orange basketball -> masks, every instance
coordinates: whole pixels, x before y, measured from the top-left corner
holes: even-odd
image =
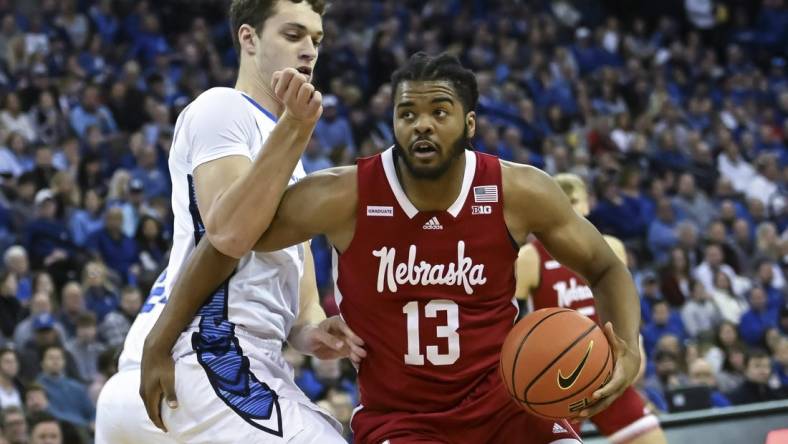
[[[612,373],[614,358],[606,337],[600,327],[589,318],[573,310],[562,308],[549,308],[536,311],[526,316],[513,327],[503,345],[500,358],[500,370],[505,384],[514,400],[525,409],[539,416],[554,419],[574,416],[589,404],[593,393],[607,382]]]

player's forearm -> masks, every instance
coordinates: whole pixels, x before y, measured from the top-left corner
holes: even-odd
[[[225,254],[239,258],[251,250],[261,234],[267,229],[273,218],[283,193],[304,150],[311,136],[314,125],[306,124],[283,117],[271,132],[261,152],[248,172],[239,178],[213,202],[206,224],[212,242]]]
[[[177,340],[179,335],[193,319],[195,314],[211,293],[225,281],[232,273],[239,261],[234,258],[225,255],[216,250],[207,239],[203,239],[191,255],[181,271],[174,285],[166,305],[145,341],[145,349],[169,353]]]
[[[636,350],[638,343],[638,336],[640,321],[640,302],[630,274],[624,264],[619,262],[607,268],[598,281],[594,282],[592,286],[592,291],[594,295],[597,310],[603,323],[610,321],[613,325],[616,334]]]
[[[302,277],[299,284],[299,313],[295,323],[288,336],[288,342],[297,350],[306,354],[310,352],[307,341],[307,333],[309,329],[316,328],[319,323],[326,319],[326,315],[320,303],[320,299],[316,281],[314,262],[309,243],[305,242],[303,245],[304,251],[304,269]]]

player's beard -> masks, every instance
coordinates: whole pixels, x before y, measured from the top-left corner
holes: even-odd
[[[395,164],[398,157],[402,158],[406,168],[411,176],[417,179],[426,180],[436,180],[442,177],[451,166],[453,162],[463,154],[465,150],[470,148],[470,141],[467,135],[467,124],[466,124],[461,135],[450,145],[450,150],[447,157],[440,163],[436,166],[424,167],[420,167],[413,162],[407,151],[395,138],[393,149]],[[442,146],[436,143],[439,152],[442,152]]]

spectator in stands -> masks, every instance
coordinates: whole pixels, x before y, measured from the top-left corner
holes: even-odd
[[[34,319],[33,326],[35,333],[33,338],[19,351],[20,365],[21,370],[20,377],[24,383],[30,383],[40,372],[44,353],[48,347],[54,346],[62,348],[62,340],[54,328],[55,324],[55,320],[53,316],[47,313],[38,314]],[[65,361],[64,365],[66,374],[73,379],[79,378],[79,371],[73,356],[65,351],[62,357]]]
[[[18,378],[19,368],[19,362],[15,351],[11,348],[0,348],[0,409],[4,409],[8,407],[23,407],[24,398],[25,394],[24,387]]]
[[[77,319],[87,311],[82,287],[78,282],[70,281],[64,285],[61,291],[61,302],[60,313],[58,318],[66,333],[64,340],[73,338],[76,334],[77,330]]]
[[[8,248],[3,256],[3,261],[7,270],[11,273],[15,275],[17,283],[17,289],[16,298],[25,306],[29,305],[29,302],[32,295],[32,276],[30,272],[29,263],[27,252],[22,246],[15,245]]]
[[[681,317],[686,330],[690,338],[697,338],[700,333],[713,331],[722,319],[719,310],[705,289],[705,287],[700,281],[693,281],[691,285],[692,287],[692,298],[681,308]]]
[[[672,202],[674,206],[678,209],[678,212],[686,217],[695,224],[700,229],[704,228],[715,218],[716,210],[704,193],[696,188],[695,179],[693,175],[688,173],[682,173],[678,179],[678,188],[677,193]]]
[[[154,146],[145,144],[140,150],[137,159],[137,166],[131,171],[132,179],[142,182],[143,195],[148,199],[159,197],[164,197],[169,198],[170,194],[170,182],[169,178],[159,167],[157,163],[157,152]]]
[[[661,293],[667,302],[674,308],[680,308],[690,298],[692,290],[688,259],[684,250],[678,247],[675,247],[670,250],[670,255],[667,264],[661,267],[659,273],[660,289]]]
[[[83,270],[82,283],[84,291],[87,308],[96,314],[98,322],[102,322],[106,315],[116,309],[119,304],[118,297],[112,289],[107,279],[107,270],[104,264],[99,261],[91,261],[86,264]]]
[[[138,272],[136,263],[138,259],[138,248],[133,239],[123,233],[123,219],[124,215],[122,209],[118,207],[112,207],[106,210],[104,221],[104,227],[91,235],[87,245],[88,249],[98,258],[102,259],[105,264],[120,277],[123,282],[135,281]]]
[[[0,275],[0,347],[6,340],[11,338],[17,325],[22,319],[24,310],[20,302],[16,297],[17,291],[17,282],[14,274],[3,271]]]
[[[777,327],[778,317],[777,311],[768,307],[768,302],[765,290],[760,285],[752,288],[749,295],[750,309],[742,315],[740,322],[739,330],[741,338],[749,345],[755,347],[763,347],[764,344],[765,334],[768,329]]]
[[[47,394],[51,413],[58,418],[78,426],[89,427],[95,418],[95,409],[87,395],[86,388],[80,382],[65,375],[65,351],[60,345],[53,345],[45,348],[41,364],[41,372],[36,381],[43,386]]]
[[[14,344],[17,349],[22,349],[34,336],[34,330],[33,326],[35,318],[41,314],[47,314],[54,315],[52,307],[52,297],[47,293],[42,291],[34,293],[30,303],[30,314],[18,324],[14,332]],[[59,337],[66,338],[65,328],[56,320],[54,327]]]
[[[110,348],[105,349],[98,357],[97,362],[97,372],[88,388],[88,395],[94,406],[96,404],[98,397],[105,383],[109,380],[111,376],[117,373],[118,357],[120,352],[120,348]]]
[[[86,190],[84,194],[83,201],[84,208],[77,208],[72,214],[69,220],[69,229],[75,244],[79,247],[86,247],[88,241],[92,235],[100,230],[104,227],[103,206],[103,200],[97,189],[92,188]]]
[[[755,285],[763,288],[767,295],[767,305],[770,310],[778,311],[788,301],[785,290],[785,278],[782,271],[776,263],[772,259],[764,257],[756,260],[754,268],[755,272]]]
[[[702,358],[698,358],[690,364],[688,377],[691,384],[709,387],[711,389],[710,398],[710,402],[713,407],[726,407],[731,405],[730,400],[718,390],[715,373],[711,365]]]
[[[653,352],[660,338],[666,334],[672,334],[683,341],[686,337],[686,333],[681,318],[678,313],[672,312],[668,304],[663,299],[655,302],[652,308],[652,315],[651,322],[647,323],[642,331],[645,349],[649,354]]]
[[[649,249],[654,259],[658,263],[663,263],[668,259],[670,250],[677,244],[676,221],[673,205],[670,200],[665,197],[657,201],[657,218],[651,222],[649,226],[647,238]]]
[[[772,365],[769,355],[764,351],[760,349],[755,349],[747,355],[746,364],[745,380],[729,397],[733,403],[739,405],[788,398],[788,394],[783,386],[777,388],[770,386],[770,380],[772,372]]]
[[[90,312],[84,312],[76,319],[76,336],[65,343],[65,348],[76,360],[80,375],[80,381],[92,382],[97,375],[98,371],[97,365],[99,356],[106,350],[106,346],[98,340],[97,332],[96,317],[94,313]]]
[[[151,281],[155,280],[161,270],[166,266],[167,252],[169,247],[167,242],[164,237],[163,228],[159,219],[149,214],[145,214],[140,219],[138,227],[134,239],[139,253],[137,260],[140,270],[140,276],[143,281]]]
[[[713,291],[716,281],[716,275],[718,271],[723,272],[727,277],[732,287],[732,291],[737,294],[738,293],[733,286],[737,276],[733,268],[723,262],[724,257],[722,247],[714,243],[709,243],[705,248],[704,261],[693,270],[693,277],[703,283],[707,291]]]
[[[40,413],[31,417],[31,423],[30,427],[31,431],[30,440],[30,444],[63,444],[64,440],[63,437],[64,433],[61,424],[56,420],[54,416],[44,413]]]
[[[339,99],[334,95],[326,95],[323,99],[323,115],[315,127],[314,134],[319,141],[321,146],[331,152],[335,150],[343,150],[354,156],[356,152],[356,146],[353,137],[351,127],[346,117],[340,115],[339,106]]]
[[[49,401],[45,390],[43,386],[34,382],[28,385],[25,397],[25,408],[28,414],[31,415],[41,412],[45,412],[49,413]]]
[[[123,343],[131,325],[139,312],[142,305],[142,295],[137,287],[127,286],[122,289],[121,294],[120,307],[106,315],[99,327],[99,336],[105,344],[111,347],[122,347]]]
[[[23,112],[19,96],[16,92],[12,92],[6,95],[2,112],[0,110],[0,127],[6,134],[14,132],[19,133],[28,142],[33,142],[37,139],[34,125],[29,115]]]
[[[314,172],[332,167],[333,163],[329,159],[326,153],[327,149],[324,148],[318,138],[313,136],[308,143],[303,156],[302,161],[303,166],[306,173],[310,174]]]
[[[747,353],[747,350],[743,343],[737,343],[725,349],[725,359],[722,368],[717,375],[718,386],[722,392],[728,394],[736,390],[743,382],[745,378]]]
[[[736,325],[738,325],[742,315],[748,308],[747,302],[742,298],[736,295],[731,288],[731,282],[727,274],[723,270],[718,270],[714,278],[714,283],[710,293],[714,302],[720,311],[722,318]]]
[[[110,134],[117,131],[117,126],[110,110],[105,106],[101,104],[100,92],[98,86],[94,85],[88,85],[82,93],[81,102],[70,113],[70,121],[72,129],[81,137],[85,136],[88,127],[94,125],[98,127],[103,134]]]
[[[56,213],[57,209],[53,193],[48,189],[43,189],[36,194],[35,202],[37,217],[28,225],[25,244],[30,253],[32,265],[36,268],[41,268],[45,267],[53,273],[62,273],[64,269],[70,268],[71,256],[74,252],[70,235],[64,223],[56,219]]]
[[[0,413],[2,416],[2,428],[5,438],[11,444],[28,444],[28,423],[23,410],[19,407],[14,406],[12,407],[3,408]]]

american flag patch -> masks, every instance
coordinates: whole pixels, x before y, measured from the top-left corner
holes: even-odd
[[[498,189],[496,185],[489,185],[485,186],[477,186],[473,188],[474,196],[474,202],[479,203],[493,203],[498,202]]]

